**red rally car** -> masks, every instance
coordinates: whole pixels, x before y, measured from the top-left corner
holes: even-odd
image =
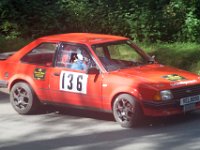
[[[142,50],[127,38],[118,36],[96,34],[82,33],[72,33],[70,34],[64,34],[42,37],[37,39],[20,50],[14,53],[4,53],[0,55],[0,87],[8,88],[10,91],[10,101],[14,109],[20,114],[28,114],[36,112],[41,104],[55,104],[73,106],[89,109],[94,109],[112,112],[116,121],[120,123],[123,127],[130,127],[139,123],[142,119],[143,115],[152,116],[165,116],[183,113],[190,111],[200,109],[200,77],[192,73],[182,70],[162,65],[155,62],[153,58],[148,55]]]

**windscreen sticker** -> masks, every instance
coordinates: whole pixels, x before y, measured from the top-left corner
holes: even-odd
[[[45,78],[46,73],[46,69],[38,68],[37,67],[34,71],[34,78],[40,80],[44,80]]]
[[[87,94],[87,89],[88,75],[83,73],[72,72],[68,71],[62,71],[60,75],[60,90],[70,92],[78,93]]]
[[[172,74],[168,75],[162,76],[164,78],[171,81],[177,81],[186,80],[186,78],[176,74]]]

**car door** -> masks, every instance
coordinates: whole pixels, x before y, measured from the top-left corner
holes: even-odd
[[[86,73],[88,68],[91,67],[91,63],[94,67],[95,64],[86,47],[82,45],[63,43],[59,47],[55,61],[54,67],[51,67],[50,70],[51,73],[49,83],[51,92],[50,93],[52,101],[58,103],[74,105],[85,107],[89,107],[102,108],[102,86],[101,88],[102,80],[102,75],[98,73],[94,73],[88,74]],[[77,67],[77,64],[74,64],[78,61],[77,55],[79,54],[83,55],[83,59],[88,62],[84,62],[85,67]]]

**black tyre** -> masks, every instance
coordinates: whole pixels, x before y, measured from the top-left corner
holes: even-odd
[[[12,88],[10,94],[10,101],[14,109],[20,114],[25,114],[23,115],[29,114],[36,113],[38,106],[39,108],[40,103],[32,89],[27,83],[23,82],[17,82]]]
[[[118,96],[117,96],[113,104],[113,114],[116,121],[123,127],[130,128],[134,126],[140,125],[143,121],[143,113],[139,105],[133,96],[132,96],[128,94],[122,94]]]

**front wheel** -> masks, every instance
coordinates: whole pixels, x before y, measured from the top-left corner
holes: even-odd
[[[17,82],[12,88],[10,92],[10,101],[14,109],[20,114],[28,114],[35,113],[37,109],[38,108],[40,103],[32,89],[27,83],[23,82]]]
[[[128,94],[119,94],[121,95],[117,96],[113,104],[113,114],[116,121],[123,127],[129,128],[140,124],[143,120],[143,113],[139,105],[133,96],[132,96]]]

